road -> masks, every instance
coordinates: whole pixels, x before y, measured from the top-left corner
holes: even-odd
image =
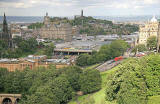
[[[123,60],[116,61],[116,63],[114,60],[111,60],[107,61],[99,66],[95,68],[101,72],[103,72],[111,69],[116,66],[120,64]],[[128,50],[128,51],[124,53],[123,58],[127,58],[130,57],[131,51],[131,49]]]
[[[109,70],[118,65],[123,61],[121,60],[122,61],[117,61],[115,62],[114,60],[110,60],[106,62],[97,67],[96,69],[100,71],[101,72],[103,72]]]

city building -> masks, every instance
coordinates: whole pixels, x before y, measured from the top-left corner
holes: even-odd
[[[137,43],[141,44],[145,44],[146,46],[147,42],[147,39],[151,36],[156,36],[157,37],[159,33],[159,30],[160,26],[159,28],[160,22],[156,19],[155,15],[151,20],[152,21],[148,21],[145,25],[141,26],[140,25],[139,34],[139,42]]]
[[[3,23],[2,31],[0,33],[0,40],[3,40],[8,43],[8,47],[11,48],[12,46],[12,38],[10,30],[9,31],[8,26],[5,14],[4,12]]]
[[[70,65],[70,60],[68,59],[47,59],[47,56],[44,55],[40,56],[29,55],[28,57],[16,59],[0,59],[0,68],[6,68],[9,70],[7,71],[23,70],[28,67],[28,68],[33,69],[40,67],[44,67],[46,68],[51,65],[53,65],[57,68],[61,68],[66,67]]]
[[[11,24],[10,28],[11,26],[11,30],[12,38],[15,38],[17,36],[21,37],[22,35],[22,30],[20,26],[16,24]]]
[[[51,19],[48,15],[48,13],[46,13],[46,16],[44,18],[44,26],[40,29],[38,31],[39,37],[45,39],[61,39],[65,41],[71,41],[72,39],[73,33],[72,35],[73,30],[72,32],[72,26],[68,23],[63,23],[61,22],[57,24],[57,23],[51,21]]]

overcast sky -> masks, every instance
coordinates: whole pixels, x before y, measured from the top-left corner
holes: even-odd
[[[71,16],[75,15],[80,14],[81,9],[85,10],[84,11],[84,15],[91,16],[116,16],[121,15],[121,16],[146,15],[160,15],[160,0],[0,0],[0,15],[3,15],[4,12],[6,12],[6,15],[11,16],[44,16],[46,12],[48,12],[50,16]]]

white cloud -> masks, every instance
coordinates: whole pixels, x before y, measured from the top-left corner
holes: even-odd
[[[0,0],[0,8],[4,8],[3,9],[7,8],[8,11],[11,11],[12,9],[16,9],[19,11],[18,9],[24,9],[34,15],[33,10],[34,12],[33,8],[37,10],[38,12],[38,9],[42,11],[44,10],[47,11],[52,9],[52,11],[56,9],[55,13],[60,14],[66,14],[65,10],[66,12],[67,10],[70,11],[66,13],[69,13],[67,14],[72,13],[73,16],[74,11],[79,11],[80,9],[84,9],[89,11],[96,11],[100,10],[101,11],[102,9],[106,11],[104,12],[116,11],[115,14],[118,11],[122,11],[117,13],[120,13],[123,12],[123,11],[127,13],[127,11],[130,12],[134,11],[139,12],[139,10],[143,11],[147,13],[149,11],[159,10],[160,0]],[[95,14],[97,13],[98,15],[99,12],[96,12],[91,14]],[[111,10],[109,11],[106,10]],[[88,12],[90,13],[92,12]]]

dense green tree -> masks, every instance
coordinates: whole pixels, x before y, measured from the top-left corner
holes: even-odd
[[[45,47],[45,53],[43,54],[45,54],[49,57],[51,57],[53,54],[55,46],[52,42],[50,45]]]
[[[27,27],[30,29],[36,29],[40,28],[45,24],[41,23],[37,22],[38,23],[33,23]]]
[[[105,58],[104,61],[111,59],[112,56],[109,54],[111,53],[110,49],[110,45],[105,45],[101,46],[99,53],[101,56],[101,53],[104,57]]]
[[[147,46],[149,50],[153,50],[156,49],[157,45],[157,38],[154,36],[152,36],[148,38],[147,41]]]
[[[112,58],[119,56],[122,56],[124,52],[125,52],[128,47],[129,49],[129,46],[125,41],[121,40],[116,40],[112,42],[110,46],[110,48],[111,54],[110,54]]]
[[[81,74],[82,74],[82,69],[79,69],[81,68],[74,66],[73,66],[63,69],[66,71],[64,72],[70,84],[75,91],[79,91],[80,89],[79,79]]]
[[[138,52],[142,52],[147,51],[147,47],[143,44],[140,44],[136,46],[132,49],[133,50],[131,51],[136,53],[138,50]]]
[[[147,104],[147,102],[148,96],[159,95],[160,89],[159,78],[160,80],[159,73],[160,75],[159,66],[159,60],[160,56],[158,55],[149,55],[149,56],[139,59],[130,59],[126,60],[123,64],[119,66],[117,71],[111,75],[107,77],[111,78],[110,79],[107,84],[106,87],[106,100],[110,101],[117,100],[117,103],[122,104]]]
[[[0,92],[5,92],[5,86],[6,76],[9,72],[8,73],[7,69],[3,68],[0,68]]]
[[[60,102],[56,95],[54,95],[50,86],[44,85],[46,86],[41,86],[37,89],[36,93],[31,95],[32,96],[27,96],[27,99],[21,99],[23,100],[19,103],[22,104],[60,104]],[[58,93],[57,90],[56,92]]]
[[[86,70],[84,71],[80,68],[76,66],[73,66],[57,70],[54,65],[47,68],[47,69],[42,67],[32,70],[31,71],[28,67],[23,71],[8,72],[6,69],[0,68],[0,93],[20,93],[22,94],[22,98],[20,104],[65,104],[71,99],[76,96],[76,92],[81,90],[85,92],[85,94],[97,91],[101,88],[101,81],[100,72],[96,70]],[[86,84],[85,82],[82,86],[82,83],[86,81]],[[90,88],[89,84],[90,85],[92,86]],[[85,90],[86,86],[87,90]]]
[[[90,93],[97,91],[101,89],[101,84],[102,78],[101,80],[100,72],[97,70],[91,69],[87,69],[85,70],[84,70],[83,74],[81,74],[79,81],[80,86],[81,84],[80,90],[84,92],[85,94]]]
[[[88,65],[87,58],[88,60],[89,56],[88,54],[83,54],[79,55],[79,56],[76,60],[76,64],[80,66],[84,66]]]
[[[2,40],[0,40],[0,57],[7,58],[18,58],[24,56],[28,56],[26,55],[32,54],[36,52],[38,48],[38,44],[35,38],[30,38],[25,40],[21,38],[23,37],[16,36],[18,37],[13,38],[13,43],[16,48],[12,49],[8,48],[8,43]]]

